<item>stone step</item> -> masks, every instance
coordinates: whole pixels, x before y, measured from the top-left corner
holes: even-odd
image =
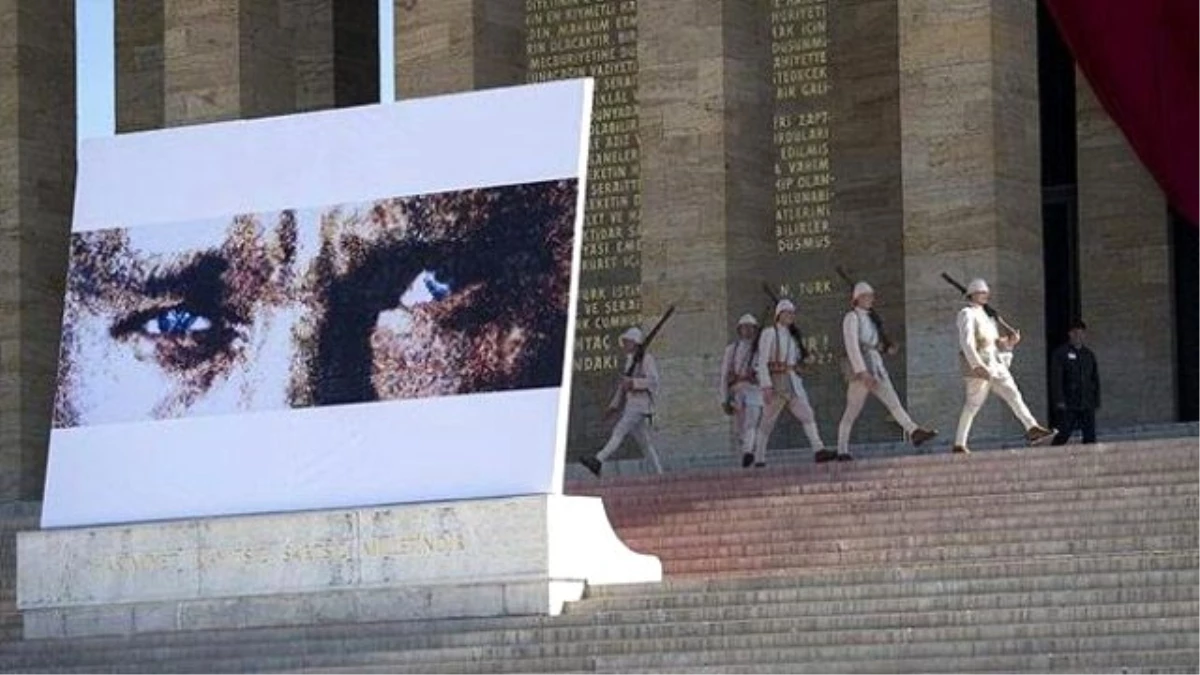
[[[722,621],[739,619],[842,615],[936,611],[972,611],[1042,607],[1054,607],[1187,602],[1200,609],[1196,603],[1200,598],[1194,585],[1143,586],[1106,588],[1089,588],[1007,593],[980,593],[960,596],[940,595],[823,599],[796,599],[755,604],[744,598],[743,604],[671,607],[673,599],[662,597],[647,599],[643,607],[587,610],[586,603],[570,608],[570,613],[588,613],[601,622],[655,622],[696,621],[720,616]]]
[[[735,608],[710,607],[668,611],[654,610],[568,615],[536,627],[514,621],[498,622],[496,627],[473,632],[439,628],[436,621],[423,632],[359,635],[354,637],[314,638],[297,628],[292,634],[235,643],[202,639],[172,647],[111,644],[81,648],[73,645],[29,645],[29,649],[0,655],[0,668],[9,669],[51,664],[66,665],[102,664],[118,657],[127,663],[167,658],[177,661],[217,657],[279,656],[306,653],[451,649],[492,646],[574,644],[583,641],[661,640],[702,637],[727,637],[796,633],[796,644],[817,645],[849,638],[856,644],[886,637],[888,629],[987,628],[994,634],[1018,632],[1029,623],[1074,623],[1092,635],[1101,622],[1152,622],[1200,616],[1200,598],[1187,601],[1159,601],[1170,592],[1162,588],[1153,592],[1108,591],[1108,595],[1048,595],[1028,598],[1024,605],[1018,597],[1008,598],[1007,604],[985,605],[948,597],[941,603],[895,603],[860,614],[856,605],[841,611],[811,604],[801,610],[781,602],[759,609],[746,605]],[[1125,598],[1115,604],[1087,604],[1087,599]],[[857,637],[835,637],[839,632],[865,632]],[[1057,601],[1077,603],[1063,608]]]
[[[1093,553],[1086,552],[1026,557],[1010,557],[991,560],[984,558],[917,560],[886,565],[871,564],[859,565],[835,565],[804,567],[766,567],[759,569],[728,568],[715,575],[677,573],[664,577],[663,583],[682,582],[703,583],[707,581],[735,582],[744,580],[773,579],[783,582],[812,578],[826,579],[832,575],[844,574],[846,579],[886,577],[897,579],[907,579],[928,576],[937,578],[941,575],[960,574],[978,569],[993,570],[1006,570],[1025,563],[1044,564],[1053,561],[1107,558],[1139,560],[1147,556],[1160,556],[1176,554],[1188,555],[1187,551],[1164,550],[1155,551],[1104,551]],[[840,583],[842,578],[828,580],[828,583]],[[1134,566],[1144,564],[1137,561]]]
[[[656,485],[680,482],[711,485],[717,488],[727,483],[801,476],[823,477],[832,474],[837,476],[888,477],[951,476],[980,470],[1019,471],[1040,467],[1050,471],[1073,466],[1107,466],[1126,467],[1135,472],[1139,466],[1151,466],[1195,457],[1200,451],[1200,437],[1184,442],[1176,442],[1167,446],[1133,449],[1118,446],[1093,449],[1031,448],[966,456],[950,454],[911,456],[891,459],[866,459],[861,461],[751,468],[736,466],[678,473],[646,474],[638,476],[619,476],[571,480],[565,483],[572,489],[591,491],[615,488],[653,490]]]
[[[658,652],[724,652],[748,650],[803,649],[817,650],[839,647],[850,651],[918,644],[934,647],[951,642],[983,644],[1024,639],[1037,640],[1093,639],[1100,637],[1127,639],[1135,636],[1172,635],[1200,628],[1200,618],[1180,614],[1132,618],[1073,620],[1058,617],[1046,622],[957,624],[949,616],[942,624],[908,626],[903,619],[884,628],[849,628],[854,625],[838,617],[820,617],[815,621],[764,620],[682,626],[634,626],[625,631],[603,626],[482,634],[452,634],[381,636],[335,641],[282,641],[239,645],[236,650],[203,644],[169,651],[149,649],[76,654],[64,653],[43,656],[38,665],[53,672],[85,671],[99,667],[115,672],[145,672],[169,660],[174,672],[224,672],[234,670],[289,669],[358,664],[436,665],[469,659],[520,661],[581,657],[652,657]],[[7,672],[35,663],[28,657],[25,664],[11,658],[0,662]],[[102,657],[117,657],[107,663]]]
[[[1158,500],[1179,497],[1197,498],[1200,494],[1200,487],[1195,483],[1158,484],[1121,487],[1099,486],[1040,490],[954,495],[925,493],[901,494],[900,490],[877,493],[846,493],[822,500],[796,498],[784,499],[782,504],[771,504],[722,508],[717,504],[692,509],[675,504],[672,508],[605,505],[610,519],[616,529],[647,525],[679,525],[708,522],[736,512],[739,518],[791,517],[802,523],[806,517],[830,514],[852,515],[885,512],[945,510],[956,508],[972,508],[990,504],[999,510],[1013,504],[1065,505],[1083,500],[1119,497],[1129,500],[1133,508],[1152,508]]]
[[[1146,429],[1102,429],[1100,436],[1103,442],[1088,446],[1078,443],[1077,438],[1056,450],[1071,451],[1111,447],[1138,449],[1173,444],[1183,440],[1195,440],[1200,434],[1200,425],[1193,423],[1159,425]],[[900,440],[898,433],[896,442],[880,442],[851,445],[856,457],[875,460],[944,455],[950,452],[952,430],[944,430],[939,438],[916,449]],[[706,454],[682,453],[668,453],[662,457],[666,471],[673,474],[724,469],[739,466],[740,453],[726,451]],[[996,452],[1018,452],[1032,449],[1013,437],[988,439],[971,439],[975,457]],[[767,453],[773,467],[812,465],[812,452],[808,447],[772,449]],[[645,475],[652,470],[648,462],[636,459],[612,462],[606,467],[606,475],[632,476]],[[593,477],[581,466],[569,462],[566,474],[569,480],[589,480]]]
[[[1184,495],[1132,501],[1121,497],[1111,498],[1101,493],[1098,498],[1046,503],[1017,502],[1001,504],[977,503],[962,507],[935,509],[864,512],[851,514],[825,513],[818,517],[772,516],[756,516],[757,510],[752,510],[747,518],[742,510],[712,513],[712,518],[700,522],[678,523],[667,526],[652,524],[618,526],[621,539],[627,543],[668,534],[675,537],[723,535],[732,530],[741,533],[795,530],[794,534],[816,537],[823,533],[840,534],[850,528],[890,528],[894,531],[906,531],[911,528],[926,528],[930,531],[1000,529],[1019,526],[1023,523],[1067,525],[1076,523],[1137,522],[1146,519],[1194,514],[1200,509],[1200,495]],[[796,528],[797,523],[804,523],[804,528]]]
[[[962,657],[949,661],[938,659],[904,659],[879,662],[838,662],[822,664],[793,664],[783,663],[683,668],[676,671],[668,668],[654,669],[654,673],[760,673],[764,675],[850,672],[863,673],[990,673],[1030,672],[1035,673],[1068,672],[1073,673],[1109,673],[1118,672],[1130,674],[1151,673],[1162,675],[1174,673],[1194,673],[1198,671],[1197,659],[1191,650],[1156,650],[1145,652],[1113,652],[1019,656],[1006,656]],[[386,671],[365,670],[366,673]]]
[[[973,472],[954,477],[924,476],[879,478],[834,476],[779,479],[764,477],[762,482],[731,483],[709,490],[695,486],[686,481],[664,484],[652,491],[613,488],[596,495],[602,498],[606,504],[621,508],[650,504],[698,503],[725,502],[759,498],[800,497],[810,498],[831,493],[879,492],[900,489],[933,492],[948,485],[983,487],[1000,483],[1019,486],[1076,481],[1080,488],[1089,484],[1149,484],[1182,483],[1199,471],[1200,467],[1159,467],[1137,471],[1107,466],[1103,471],[1071,471],[1033,470],[1003,474]]]
[[[898,675],[914,673],[972,673],[994,675],[1025,675],[1034,671],[1052,670],[1059,675],[1097,675],[1097,668],[1112,669],[1104,672],[1122,675],[1196,675],[1194,665],[1176,665],[1200,663],[1200,651],[1179,650],[1173,651],[1085,653],[1081,655],[1013,656],[994,656],[975,658],[957,658],[950,664],[939,659],[893,659],[885,664],[865,664],[861,662],[826,662],[815,664],[786,663],[782,664],[766,663],[750,665],[713,665],[709,667],[661,668],[617,671],[594,668],[583,670],[557,670],[558,675],[578,675],[602,673],[609,675],[820,675],[845,673],[856,675]],[[376,667],[320,668],[280,671],[276,673],[315,675],[394,675],[395,669]]]
[[[619,528],[620,539],[633,550],[651,550],[700,542],[714,546],[794,541],[813,541],[962,533],[975,533],[1014,530],[1027,531],[1084,527],[1105,527],[1146,523],[1183,522],[1195,527],[1195,513],[1200,504],[1196,499],[1187,498],[1172,506],[1164,505],[1162,509],[1123,509],[1118,505],[1102,510],[1043,510],[1017,516],[1008,513],[950,517],[935,517],[936,511],[916,519],[905,513],[885,513],[872,520],[862,516],[838,518],[807,519],[801,522],[780,518],[758,519],[737,519],[738,512],[730,512],[727,519],[684,528],[643,526],[635,528]]]
[[[816,568],[879,565],[894,565],[965,560],[999,560],[1062,555],[1193,550],[1197,548],[1197,535],[1193,533],[1186,536],[1136,537],[1109,538],[1080,541],[1047,541],[978,545],[946,546],[933,549],[896,549],[850,550],[842,552],[799,553],[781,555],[762,555],[716,558],[701,553],[693,558],[663,560],[664,574],[673,575],[762,574],[765,570],[786,571]]]
[[[670,591],[649,588],[639,595],[588,596],[587,601],[567,606],[570,613],[682,607],[756,605],[768,603],[845,600],[863,600],[875,598],[924,597],[950,595],[978,595],[996,593],[1023,593],[1112,588],[1134,588],[1200,585],[1200,570],[1194,569],[1080,575],[1070,574],[931,581],[922,582],[761,588],[750,590],[713,591],[701,589],[690,591],[677,588]]]
[[[334,626],[298,629],[263,629],[241,632],[141,635],[132,639],[99,639],[63,641],[31,641],[0,662],[1,667],[43,662],[47,658],[93,661],[116,657],[131,659],[142,653],[181,659],[196,647],[211,656],[218,652],[242,656],[276,649],[272,644],[291,644],[301,638],[306,640],[305,652],[319,650],[318,644],[329,643],[357,649],[378,649],[377,640],[414,639],[408,643],[388,642],[388,649],[412,649],[433,639],[466,640],[466,644],[508,644],[529,639],[600,639],[611,633],[595,634],[596,629],[616,631],[620,635],[643,632],[648,626],[675,626],[665,631],[688,632],[687,622],[705,626],[737,621],[792,620],[808,619],[818,622],[803,629],[872,628],[965,625],[1031,621],[1042,614],[1058,621],[1073,616],[1081,620],[1123,619],[1197,615],[1200,605],[1194,590],[1187,590],[1189,601],[1171,601],[1176,586],[1126,587],[1066,592],[1012,593],[997,596],[944,593],[940,598],[906,598],[898,602],[872,604],[869,598],[854,604],[788,602],[786,596],[759,603],[751,593],[726,607],[717,597],[694,608],[635,607],[614,613],[601,607],[597,612],[585,608],[594,601],[580,603],[567,614],[551,620],[534,617],[523,619],[498,619],[396,623],[392,625]]]
[[[669,579],[659,584],[637,584],[590,587],[587,600],[568,606],[568,613],[558,617],[505,617],[357,624],[328,624],[298,628],[258,628],[239,631],[202,631],[135,635],[125,638],[109,637],[79,638],[68,640],[33,640],[0,648],[0,654],[20,653],[29,650],[57,653],[69,650],[167,648],[210,643],[231,644],[280,640],[343,640],[360,637],[445,631],[456,633],[601,624],[609,625],[593,616],[576,614],[576,609],[598,598],[698,592],[749,591],[890,583],[901,584],[963,580],[1003,579],[1025,576],[1072,575],[1080,579],[1106,574],[1169,571],[1196,571],[1200,551],[1183,553],[1122,555],[1093,557],[1075,556],[1037,560],[1020,560],[1004,563],[986,561],[979,564],[934,565],[923,567],[902,567],[838,569],[815,572],[804,571],[785,577],[703,579]],[[696,621],[710,622],[719,620],[723,611],[733,617],[754,618],[754,607],[748,615],[743,608],[712,607],[697,615]],[[1079,613],[1080,608],[1066,608],[1079,620],[1091,618],[1130,618],[1124,614]],[[980,621],[1012,622],[1022,620],[1019,614],[989,618],[979,611],[971,615]],[[1147,606],[1117,606],[1116,610],[1143,612]],[[1195,603],[1185,603],[1185,613],[1193,613]],[[635,621],[646,618],[641,615],[628,615]],[[766,608],[777,614],[785,608]],[[1044,608],[1056,612],[1059,608]]]
[[[700,470],[692,472],[594,478],[567,482],[567,487],[572,491],[592,493],[610,488],[651,491],[664,484],[684,483],[720,489],[729,485],[775,480],[790,480],[805,476],[818,477],[877,476],[894,477],[947,476],[984,471],[1017,471],[1039,469],[1066,471],[1118,467],[1136,471],[1144,467],[1195,467],[1197,463],[1196,440],[1166,447],[1148,448],[1141,452],[1132,452],[1123,449],[1101,452],[1034,449],[998,452],[966,456],[955,455],[910,457],[887,459],[869,459],[847,463],[836,462],[756,469],[731,468]]]
[[[614,492],[601,498],[607,508],[618,514],[633,513],[651,513],[648,509],[653,508],[669,512],[674,509],[727,509],[745,507],[772,506],[793,501],[819,503],[831,500],[910,497],[923,498],[942,496],[968,497],[982,495],[1022,494],[1036,492],[1113,488],[1118,489],[1134,486],[1193,485],[1200,482],[1200,470],[1182,471],[1175,467],[1161,472],[1135,474],[1115,473],[1098,476],[1051,477],[1029,476],[1003,484],[1007,488],[998,488],[996,480],[980,476],[947,482],[924,484],[902,480],[891,482],[848,482],[798,483],[771,489],[748,488],[717,495],[678,494],[665,485],[657,494],[630,496]]]
[[[928,658],[950,659],[1009,654],[1046,655],[1062,652],[1073,653],[1112,651],[1135,651],[1195,649],[1200,642],[1194,629],[1178,632],[1153,632],[1136,634],[1077,637],[1047,637],[1035,636],[983,641],[912,642],[882,645],[841,645],[814,647],[770,647],[758,645],[720,650],[703,650],[663,653],[601,657],[597,659],[597,666],[612,670],[641,671],[647,668],[709,666],[720,664],[755,663],[761,661],[763,648],[771,649],[770,660],[790,660],[814,663],[865,660],[890,660]]]
[[[1174,470],[1165,472],[1048,478],[1031,476],[1024,480],[998,480],[986,474],[974,474],[952,482],[937,481],[928,483],[903,479],[805,483],[795,485],[777,494],[754,494],[707,497],[690,494],[676,494],[667,489],[654,493],[634,495],[609,495],[603,499],[611,512],[619,512],[629,509],[657,509],[686,508],[694,510],[788,505],[793,502],[816,503],[833,500],[877,500],[885,493],[889,499],[918,499],[936,497],[956,497],[1086,489],[1114,489],[1171,485],[1189,485],[1196,488],[1195,472]]]
[[[802,535],[792,538],[774,537],[769,533],[751,533],[732,543],[714,543],[712,537],[686,537],[673,539],[654,545],[625,541],[626,545],[637,552],[653,554],[663,559],[674,561],[696,558],[723,558],[828,553],[848,553],[880,550],[933,549],[969,546],[990,546],[1010,544],[1064,543],[1123,538],[1177,537],[1182,541],[1200,545],[1200,536],[1196,531],[1195,520],[1186,518],[1115,524],[1091,524],[1083,526],[1061,527],[1046,526],[952,532],[879,534],[874,531],[845,530],[842,537],[807,538]]]

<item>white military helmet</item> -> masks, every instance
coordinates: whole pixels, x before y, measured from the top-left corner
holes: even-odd
[[[970,281],[967,288],[967,295],[969,296],[978,293],[990,293],[990,290],[986,281],[981,278],[977,278]]]
[[[795,306],[789,299],[779,299],[775,308],[775,317],[778,317],[781,313],[786,311],[795,312]]]
[[[737,323],[738,327],[745,325],[755,326],[759,325],[757,320],[751,313],[746,313],[740,317]]]
[[[624,340],[628,340],[636,344],[641,345],[644,339],[642,331],[637,327],[631,327],[620,336],[620,339]]]
[[[875,294],[873,289],[866,281],[859,281],[854,286],[852,293],[852,302],[856,301],[861,296],[867,294]]]

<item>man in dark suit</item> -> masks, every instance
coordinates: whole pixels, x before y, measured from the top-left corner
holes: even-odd
[[[1100,383],[1095,355],[1084,343],[1086,325],[1082,320],[1075,320],[1069,331],[1069,341],[1055,350],[1051,359],[1051,376],[1050,380],[1051,400],[1061,420],[1057,426],[1059,430],[1053,441],[1053,445],[1065,444],[1076,428],[1081,429],[1084,443],[1096,443],[1095,412],[1100,406]]]

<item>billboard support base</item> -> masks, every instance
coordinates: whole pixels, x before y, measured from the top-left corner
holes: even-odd
[[[18,537],[17,604],[23,615],[25,638],[43,638],[439,618],[559,614],[564,603],[581,597],[587,585],[661,581],[663,569],[658,558],[629,551],[613,532],[600,498],[557,495],[530,496],[185,520],[23,532]]]

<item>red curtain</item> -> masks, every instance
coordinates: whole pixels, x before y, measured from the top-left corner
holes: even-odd
[[[1198,222],[1198,81],[1198,0],[1046,0],[1047,6],[1078,65],[1106,111],[1123,132],[1136,154],[1161,186],[1170,204],[1194,225]]]

